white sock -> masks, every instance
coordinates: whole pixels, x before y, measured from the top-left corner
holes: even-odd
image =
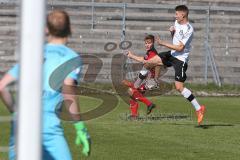
[[[191,102],[194,107],[196,111],[200,110],[201,107],[197,101],[195,97]]]
[[[138,77],[136,81],[134,83],[134,88],[139,88],[141,84],[143,81],[143,80]]]
[[[148,74],[148,70],[144,67],[143,67],[140,72],[143,76],[146,76]]]
[[[139,88],[145,78],[142,78],[145,77],[146,77],[148,73],[148,71],[144,66],[139,73],[138,77],[136,81],[134,82],[134,86],[135,88]],[[144,77],[139,78],[141,77],[139,75],[143,76]]]
[[[186,88],[185,87],[181,93],[187,100],[191,102],[196,111],[198,111],[201,107],[191,92],[191,91]]]

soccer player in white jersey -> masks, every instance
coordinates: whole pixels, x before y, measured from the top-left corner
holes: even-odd
[[[145,61],[141,61],[144,63],[162,64],[169,67],[172,65],[175,71],[175,86],[176,90],[180,92],[193,106],[195,108],[198,120],[198,124],[200,125],[203,120],[203,118],[205,110],[205,106],[199,104],[198,102],[190,90],[185,87],[184,88],[184,83],[187,77],[186,75],[186,71],[188,66],[189,54],[191,48],[191,44],[194,30],[190,23],[189,24],[188,15],[189,11],[187,6],[183,5],[180,5],[175,7],[175,18],[176,20],[173,27],[172,25],[169,30],[172,36],[172,43],[169,43],[164,41],[159,38],[161,37],[157,37],[156,40],[159,45],[164,46],[170,49],[171,49],[171,51],[159,53],[159,55],[152,58],[152,59]],[[132,54],[128,54],[128,57],[132,58],[136,60],[142,60],[137,56]]]
[[[70,88],[78,83],[80,73],[79,70],[81,66],[81,58],[77,53],[68,47],[66,45],[68,38],[71,34],[70,19],[66,12],[59,10],[55,10],[48,14],[47,19],[47,29],[46,27],[48,42],[45,46],[43,55],[44,59],[43,68],[42,108],[43,114],[42,120],[43,124],[42,129],[42,160],[72,160],[70,150],[64,136],[63,129],[61,122],[57,114],[58,106],[62,104],[65,99],[72,102],[68,107],[69,111],[72,115],[73,124],[76,130],[76,145],[83,144],[83,154],[88,156],[90,152],[90,138],[84,123],[80,119],[78,97],[79,96],[74,94],[74,90],[70,89]],[[0,97],[11,113],[15,112],[13,99],[7,89],[8,84],[17,81],[19,77],[19,65],[17,64],[4,75],[0,82]],[[14,143],[15,145],[14,138],[13,129],[11,131],[10,142],[9,159],[14,160],[16,156],[15,157]],[[15,126],[12,123],[12,129]]]

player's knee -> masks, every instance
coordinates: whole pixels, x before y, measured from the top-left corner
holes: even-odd
[[[139,74],[139,78],[143,80],[144,79],[146,78],[147,74],[143,73],[140,72]]]
[[[127,91],[130,96],[134,95],[133,94],[133,91],[130,87],[128,90],[129,91]]]
[[[148,73],[148,68],[147,70],[144,66],[140,71],[138,77],[141,79],[145,79]]]
[[[176,90],[181,93],[183,89],[183,86],[179,85],[175,85]]]

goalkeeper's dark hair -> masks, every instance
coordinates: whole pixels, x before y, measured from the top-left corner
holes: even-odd
[[[154,44],[154,39],[155,39],[153,35],[150,34],[148,35],[144,38],[144,41],[149,40],[151,40]]]
[[[61,37],[62,38],[70,36],[71,34],[70,19],[68,14],[67,13],[67,12],[60,10],[55,10],[48,14],[47,19],[47,27],[50,35],[57,37]]]
[[[185,5],[179,5],[175,7],[175,11],[181,11],[186,13],[186,16],[188,16],[189,10],[187,6]]]

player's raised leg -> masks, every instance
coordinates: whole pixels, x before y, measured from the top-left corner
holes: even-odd
[[[134,83],[134,88],[139,88],[141,85],[143,81],[144,80],[145,80],[149,71],[144,67],[143,67],[139,73],[137,78],[135,82]]]

